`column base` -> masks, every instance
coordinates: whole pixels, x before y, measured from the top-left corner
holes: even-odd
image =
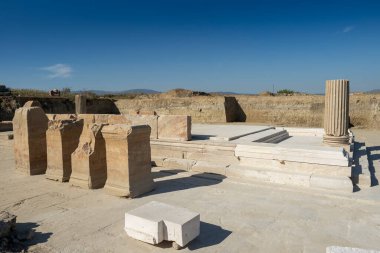
[[[337,146],[348,145],[349,143],[349,135],[343,136],[336,136],[324,135],[323,138],[323,143],[327,144],[331,146]]]

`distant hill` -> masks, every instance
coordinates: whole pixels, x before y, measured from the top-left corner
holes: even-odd
[[[95,93],[96,95],[115,94],[153,94],[162,93],[160,92],[155,90],[147,89],[129,89],[131,90],[115,91],[97,90],[89,90],[77,91],[73,91],[73,93],[81,93],[86,92]]]
[[[221,95],[235,95],[240,94],[242,93],[238,93],[226,91],[218,91],[216,92],[210,92],[210,94]]]
[[[372,90],[365,92],[367,93],[380,93],[380,89],[374,89]]]

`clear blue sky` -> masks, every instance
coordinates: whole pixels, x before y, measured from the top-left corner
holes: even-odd
[[[380,88],[380,1],[349,1],[325,1],[321,0],[287,1],[264,0],[258,1],[157,0],[151,1],[138,0],[134,1],[26,0],[0,0],[0,82],[14,88],[26,88],[45,89],[70,87],[74,90],[88,89],[119,90],[145,88],[163,91],[175,88],[184,88],[207,91],[229,91],[253,93],[272,89],[272,84],[277,89],[287,88],[300,91],[322,93],[325,79],[350,79],[352,90],[367,90]]]

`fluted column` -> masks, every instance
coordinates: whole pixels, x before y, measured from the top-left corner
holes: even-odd
[[[349,140],[348,128],[349,128],[349,80],[326,80],[325,101],[324,124],[324,129],[325,133],[323,138],[323,142],[332,146],[343,145],[348,144]]]

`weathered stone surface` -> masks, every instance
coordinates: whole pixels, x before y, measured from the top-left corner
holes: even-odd
[[[76,114],[85,114],[87,112],[86,109],[86,96],[84,95],[82,95],[78,94],[80,95],[75,95],[75,110]]]
[[[348,144],[349,140],[349,135],[348,131],[349,125],[349,80],[326,80],[325,103],[324,126],[325,134],[323,138],[324,143],[334,146],[338,146],[343,144]]]
[[[153,139],[157,139],[158,137],[158,116],[154,115],[144,114],[146,115],[123,115],[126,120],[127,120],[127,124],[136,125],[149,125],[151,128],[151,133],[150,138]]]
[[[164,139],[179,140],[184,141],[191,140],[191,116],[175,115],[160,115],[158,119],[158,138],[160,139]]]
[[[48,119],[43,110],[39,107],[23,107],[16,110],[13,120],[14,136],[14,145],[16,169],[22,172],[30,175],[43,174],[45,173],[47,166],[46,134],[46,132],[48,125]]]
[[[77,119],[77,116],[74,114],[46,114],[47,118],[48,116],[49,121],[52,120],[68,120]]]
[[[55,119],[50,121],[49,120],[48,129],[46,132],[47,148],[47,165],[46,178],[63,182],[69,181],[72,170],[71,155],[77,147],[79,142],[79,138],[82,132],[83,126],[83,120],[78,120],[74,119],[68,120],[63,120]]]
[[[374,250],[364,249],[348,247],[332,246],[326,248],[326,253],[380,253],[380,251]]]
[[[72,163],[72,172],[70,180],[70,184],[84,188],[96,189],[104,187],[107,177],[107,172],[106,153],[105,142],[101,132],[103,124],[91,123],[84,125],[82,135],[81,133],[79,144],[77,148],[71,157]]]
[[[101,114],[82,114],[77,117],[84,119],[84,124],[94,123],[105,124],[117,124],[140,125],[149,125],[151,128],[151,139],[158,139],[158,116],[154,115],[123,115]]]
[[[151,172],[150,132],[150,127],[146,125],[132,126],[121,124],[116,124],[102,127],[102,133],[105,140],[106,146],[107,176],[107,180],[105,185],[105,189],[109,194],[126,197],[135,197],[144,193],[148,192],[153,189],[153,180]]]
[[[181,207],[174,206],[159,202],[153,201],[133,210],[125,214],[125,230],[130,237],[152,244],[158,244],[164,240],[169,241],[173,241],[183,248],[185,246],[191,241],[197,237],[200,233],[200,214],[193,212]]]

